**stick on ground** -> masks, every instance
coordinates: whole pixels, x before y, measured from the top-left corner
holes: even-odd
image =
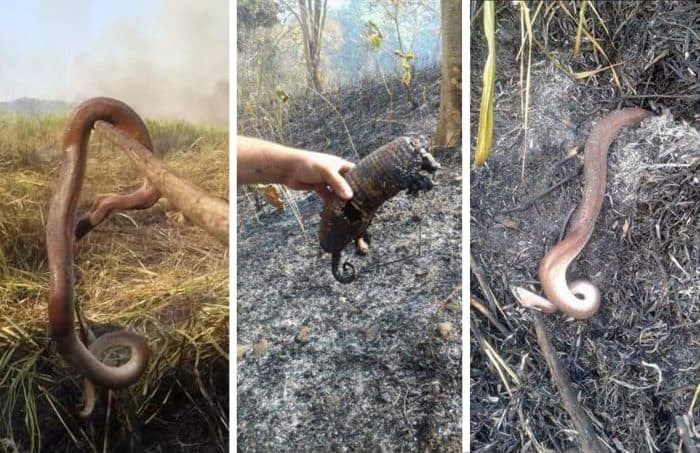
[[[561,396],[564,408],[571,418],[575,428],[578,432],[582,451],[589,453],[603,453],[607,451],[596,434],[589,418],[578,401],[575,393],[572,388],[569,376],[562,367],[556,355],[556,352],[546,333],[546,328],[541,314],[536,312],[534,315],[535,327],[538,343],[544,356],[556,386]]]

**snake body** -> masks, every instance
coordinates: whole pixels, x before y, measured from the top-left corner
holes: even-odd
[[[210,195],[196,185],[177,176],[162,165],[152,154],[153,145],[145,125],[139,115],[123,102],[114,99],[101,97],[88,100],[77,106],[68,122],[63,139],[63,160],[60,170],[58,187],[50,204],[46,227],[49,270],[51,275],[49,301],[49,329],[59,352],[85,375],[84,390],[85,406],[79,415],[87,417],[94,407],[96,398],[95,384],[111,388],[125,387],[135,382],[144,372],[150,356],[150,349],[144,339],[132,332],[122,331],[111,332],[95,339],[87,328],[87,349],[75,332],[74,265],[73,244],[106,219],[113,210],[145,209],[155,204],[161,196],[166,196],[172,205],[193,222],[224,244],[228,244],[228,202]],[[144,182],[138,190],[128,194],[104,194],[98,196],[90,211],[74,221],[84,178],[89,138],[92,129],[97,129],[107,138],[121,148],[145,175]],[[114,347],[127,347],[130,352],[129,360],[117,367],[105,365],[98,358]]]
[[[50,332],[59,352],[79,369],[90,382],[112,388],[124,387],[134,383],[144,372],[151,352],[144,339],[134,333],[126,331],[111,332],[98,338],[87,348],[83,345],[75,331],[74,266],[73,241],[80,238],[98,224],[114,209],[143,208],[154,204],[161,196],[160,191],[146,179],[138,191],[125,195],[111,194],[102,198],[95,206],[90,214],[76,222],[76,212],[84,178],[89,137],[94,123],[100,120],[110,123],[148,148],[152,149],[150,137],[142,120],[130,107],[119,101],[107,98],[95,98],[79,105],[73,112],[63,138],[63,157],[57,190],[51,201],[46,224],[47,252],[50,275],[50,290],[48,311]],[[107,366],[96,357],[113,346],[124,346],[130,349],[131,358],[119,367]]]
[[[73,193],[77,201],[82,183],[82,176],[84,172],[87,147],[91,130],[98,121],[108,122],[149,149],[153,149],[151,138],[141,118],[126,104],[118,100],[104,97],[89,99],[77,106],[70,119],[63,138],[64,160],[70,155],[74,155],[75,162],[66,164],[72,168],[65,170],[66,174],[61,176],[62,182],[73,177],[75,185],[80,177],[79,187]],[[99,195],[91,210],[80,217],[75,225],[75,235],[76,241],[80,239],[109,216],[114,210],[145,209],[154,205],[162,195],[160,191],[148,178],[144,178],[142,186],[137,190],[129,194],[103,194]]]
[[[514,295],[522,305],[549,313],[559,310],[576,319],[587,319],[596,312],[600,304],[600,294],[598,288],[588,281],[582,280],[575,281],[569,284],[566,279],[566,273],[569,266],[582,250],[591,236],[604,199],[606,182],[608,149],[620,128],[637,125],[651,113],[641,108],[627,108],[611,112],[601,119],[591,132],[585,144],[584,157],[584,191],[582,200],[572,218],[569,230],[562,240],[546,253],[539,267],[539,277],[546,299],[523,288],[513,288]]]

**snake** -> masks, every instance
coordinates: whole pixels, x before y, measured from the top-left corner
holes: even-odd
[[[160,192],[147,178],[139,189],[127,195],[109,194],[100,198],[89,214],[76,221],[76,212],[85,174],[89,138],[95,121],[104,121],[111,124],[149,149],[153,149],[150,137],[143,121],[130,107],[118,100],[102,97],[88,100],[77,106],[71,115],[63,137],[63,157],[56,191],[50,203],[46,224],[46,241],[50,283],[48,310],[49,330],[59,352],[83,373],[87,381],[110,388],[126,387],[136,382],[145,371],[150,355],[150,348],[144,339],[135,333],[123,330],[108,333],[96,338],[87,348],[78,336],[75,329],[74,258],[73,249],[74,241],[81,238],[115,209],[129,209],[151,207],[161,196]],[[97,358],[112,347],[127,347],[130,351],[130,358],[119,366],[108,366]],[[86,409],[95,402],[86,401]]]
[[[568,267],[580,253],[591,237],[604,200],[607,172],[607,161],[608,149],[621,128],[635,126],[652,114],[648,110],[640,108],[626,108],[613,111],[604,116],[593,129],[587,139],[584,150],[584,189],[582,199],[571,220],[570,226],[564,238],[546,253],[540,264],[538,274],[542,289],[546,298],[524,288],[516,287],[510,288],[518,302],[525,307],[538,309],[545,313],[552,313],[558,310],[576,319],[587,319],[594,315],[600,306],[601,299],[599,289],[588,280],[578,280],[568,283],[566,277]]]
[[[63,158],[59,173],[59,183],[50,204],[46,227],[47,248],[50,276],[49,309],[49,329],[58,351],[84,374],[84,407],[80,413],[81,418],[89,416],[95,405],[96,397],[95,384],[110,388],[126,387],[136,382],[145,371],[150,357],[150,347],[140,335],[124,330],[111,332],[95,338],[89,328],[83,329],[88,348],[81,341],[74,328],[76,309],[74,292],[73,245],[102,222],[115,210],[144,209],[151,207],[163,196],[167,197],[172,206],[222,244],[228,245],[228,201],[211,195],[196,185],[178,176],[168,169],[153,156],[153,146],[144,122],[136,112],[123,102],[112,98],[100,97],[88,100],[78,105],[71,115],[63,137]],[[91,209],[74,221],[85,172],[89,138],[94,128],[110,141],[119,146],[146,177],[140,188],[128,194],[99,194]],[[130,350],[130,359],[116,367],[104,364],[98,358],[114,347],[124,347]]]

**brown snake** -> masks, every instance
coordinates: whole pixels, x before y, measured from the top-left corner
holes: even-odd
[[[101,222],[115,209],[144,209],[153,205],[163,194],[194,223],[204,228],[223,243],[228,242],[228,202],[211,196],[194,185],[177,177],[164,168],[151,154],[152,144],[147,130],[142,120],[130,107],[118,100],[107,98],[94,98],[76,106],[63,136],[63,160],[61,165],[57,190],[51,201],[46,223],[47,251],[50,276],[49,315],[49,329],[59,352],[85,375],[85,408],[80,415],[87,416],[91,412],[95,399],[94,383],[113,389],[131,385],[145,372],[151,350],[143,337],[127,331],[110,332],[90,342],[89,348],[85,347],[75,331],[74,271],[73,244]],[[76,212],[84,178],[89,138],[93,127],[99,129],[111,140],[117,142],[146,175],[143,185],[136,191],[127,195],[111,194],[99,196],[91,211],[76,221]],[[126,347],[131,351],[128,361],[116,367],[103,364],[98,358],[112,347]]]
[[[568,232],[562,240],[546,253],[539,267],[539,277],[545,298],[525,289],[517,287],[512,288],[515,298],[525,307],[538,309],[548,314],[558,310],[576,319],[587,319],[596,312],[600,304],[600,293],[597,287],[588,281],[578,280],[568,284],[566,278],[566,273],[569,266],[585,246],[591,236],[604,199],[606,182],[608,149],[620,128],[637,125],[651,114],[648,110],[637,108],[627,108],[614,111],[603,117],[593,129],[586,141],[584,155],[584,191],[582,200],[573,217]]]

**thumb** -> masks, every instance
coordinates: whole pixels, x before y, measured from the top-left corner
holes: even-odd
[[[351,188],[347,181],[336,171],[326,171],[325,178],[327,183],[340,198],[344,200],[348,200],[353,197],[353,193]]]

